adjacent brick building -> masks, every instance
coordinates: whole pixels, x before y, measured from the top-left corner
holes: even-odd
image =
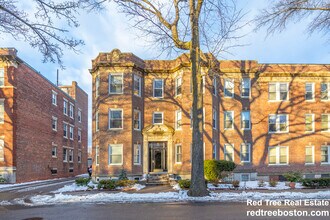
[[[28,181],[72,176],[86,172],[87,168],[87,143],[88,137],[87,133],[88,115],[88,95],[74,82],[68,86],[56,86],[18,57],[16,49],[12,48],[0,48],[0,175],[4,177],[10,182],[23,182]]]
[[[202,68],[204,85],[203,93],[204,105],[204,158],[232,160],[238,165],[233,178],[243,180],[253,180],[259,178],[280,178],[285,171],[300,171],[310,177],[330,176],[330,65],[284,64],[260,64],[256,61],[223,61],[213,59],[212,69],[206,65]],[[93,176],[97,179],[115,176],[124,168],[133,179],[151,173],[162,173],[177,174],[184,178],[190,177],[191,161],[191,142],[192,138],[191,119],[192,98],[190,65],[188,56],[184,54],[173,60],[143,60],[130,53],[121,53],[118,49],[108,53],[101,53],[92,61],[93,95]],[[205,55],[211,59],[211,55]]]

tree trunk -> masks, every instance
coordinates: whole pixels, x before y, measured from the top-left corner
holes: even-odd
[[[199,33],[198,18],[195,12],[194,4],[190,6],[191,8],[190,21],[192,33],[192,40],[190,52],[191,68],[192,73],[193,97],[193,106],[192,110],[193,118],[192,143],[191,176],[191,187],[189,191],[187,195],[196,197],[201,196],[205,196],[209,194],[206,187],[204,175],[204,160],[203,137],[203,92],[203,85],[201,71],[200,60],[200,56]]]

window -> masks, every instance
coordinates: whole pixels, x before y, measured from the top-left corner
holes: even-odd
[[[249,179],[249,174],[241,174],[241,181],[244,182],[249,181],[250,177]]]
[[[69,110],[69,112],[70,118],[74,118],[74,105],[70,103]]]
[[[57,146],[52,146],[52,157],[55,158],[57,157]]]
[[[78,116],[78,122],[80,122],[81,124],[82,120],[82,113],[80,109],[79,108],[78,112],[77,116],[78,114],[77,118]]]
[[[153,96],[157,98],[162,98],[163,96],[163,79],[154,79],[153,82]]]
[[[212,157],[212,159],[217,159],[217,144],[215,143],[213,143]]]
[[[68,130],[68,125],[67,124],[63,122],[63,136],[64,138],[68,138],[68,132],[67,134]]]
[[[123,92],[123,74],[110,74],[109,77],[109,94],[122,94]]]
[[[306,146],[305,151],[305,163],[308,164],[314,164],[314,146]]]
[[[82,153],[79,149],[78,154],[78,163],[81,163],[82,159]]]
[[[321,131],[326,132],[330,132],[330,114],[322,114],[321,117]]]
[[[4,68],[0,68],[0,87],[4,86]]]
[[[134,95],[139,96],[141,96],[141,77],[137,75],[134,75]]]
[[[140,165],[141,163],[141,145],[139,144],[134,144],[134,165]]]
[[[214,109],[213,108],[212,115],[212,125],[213,129],[217,129],[217,111]]]
[[[182,128],[182,111],[180,110],[178,110],[174,113],[176,114],[175,117],[175,129],[177,130],[181,130]]]
[[[73,162],[73,149],[69,149],[69,162]]]
[[[234,146],[231,144],[225,144],[224,147],[224,154],[225,160],[230,161],[234,161]]]
[[[234,112],[232,111],[225,111],[224,114],[224,120],[225,126],[224,124],[225,129],[233,129],[234,123],[233,124],[234,120]]]
[[[112,165],[122,165],[123,161],[123,145],[121,144],[112,144],[114,145],[109,145],[109,150],[108,148],[109,154],[109,164]]]
[[[190,113],[190,128],[194,127],[193,126],[193,112],[191,108]]]
[[[99,131],[99,112],[97,111],[95,115],[95,123],[96,131]]]
[[[271,101],[275,101],[288,100],[288,83],[269,83],[269,100]]]
[[[67,148],[63,148],[63,162],[67,162],[68,160],[68,149]]]
[[[288,115],[286,114],[283,114],[279,115],[269,115],[269,133],[284,133],[289,131],[288,120]]]
[[[63,102],[63,113],[64,115],[68,115],[68,108],[67,110],[68,103],[65,99]]]
[[[78,128],[78,142],[81,142],[81,129]]]
[[[305,131],[308,132],[314,132],[314,114],[306,114],[305,117]]]
[[[110,109],[109,114],[109,129],[122,129],[123,127],[123,110],[121,109]]]
[[[99,165],[99,146],[96,146],[95,150],[96,148],[95,155],[95,164],[98,165]]]
[[[137,110],[134,110],[133,121],[134,130],[141,130],[141,111]]]
[[[250,152],[251,148],[249,143],[242,143],[241,146],[241,153],[240,151],[241,155],[240,156],[241,162],[250,162],[250,154],[251,154]]]
[[[96,99],[99,95],[99,93],[100,79],[98,75],[95,80],[95,93]]]
[[[288,147],[281,146],[277,146],[275,147],[269,147],[268,151],[269,153],[269,165],[275,165],[288,164]]]
[[[176,144],[175,147],[175,163],[182,163],[182,145],[180,144]]]
[[[0,139],[0,161],[4,161],[4,140],[2,139]]]
[[[217,78],[213,78],[212,85],[212,94],[216,96],[217,96]]]
[[[153,115],[153,124],[163,124],[163,112],[154,112]]]
[[[305,86],[305,100],[310,101],[314,100],[314,83],[306,83]]]
[[[177,96],[182,94],[182,78],[181,76],[176,78],[175,79],[175,95]]]
[[[330,159],[330,153],[329,155],[330,147],[330,146],[321,146],[321,163],[329,163]]]
[[[321,100],[327,101],[325,100],[330,100],[330,83],[321,83]]]
[[[69,126],[70,139],[73,140],[74,134],[74,128],[71,126]]]
[[[241,128],[244,130],[249,130],[251,127],[250,115],[250,111],[242,111],[241,116]]]
[[[52,104],[56,106],[57,106],[57,93],[54,91],[52,91]]]
[[[0,124],[3,124],[5,120],[4,119],[5,114],[4,105],[4,99],[0,99]]]
[[[241,97],[244,98],[249,98],[250,96],[250,79],[248,78],[243,78],[241,82]]]
[[[234,95],[234,80],[232,79],[225,79],[224,86],[224,96],[227,97],[233,97]]]
[[[53,116],[52,119],[52,129],[55,131],[57,131],[57,118]]]

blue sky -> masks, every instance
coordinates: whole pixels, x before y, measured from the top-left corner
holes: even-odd
[[[91,66],[91,60],[95,58],[99,52],[107,52],[117,48],[124,52],[132,52],[143,59],[152,59],[160,54],[151,49],[146,48],[143,39],[138,39],[134,31],[129,28],[128,21],[124,15],[118,14],[115,6],[110,4],[105,11],[95,14],[81,13],[79,17],[80,25],[77,29],[72,30],[71,34],[85,41],[85,45],[79,48],[81,53],[77,54],[71,51],[65,50],[63,58],[65,69],[61,70],[58,65],[51,63],[42,63],[42,56],[37,50],[32,48],[26,43],[13,40],[10,36],[0,35],[0,47],[15,47],[18,51],[18,56],[39,71],[50,80],[55,83],[56,81],[56,70],[60,69],[60,82],[63,84],[70,84],[74,79],[89,95],[89,131],[91,131],[91,77],[88,71]],[[256,60],[261,63],[330,63],[330,48],[325,37],[317,33],[310,35],[306,32],[306,25],[309,20],[308,18],[297,23],[288,25],[286,31],[272,35],[267,37],[265,29],[253,33],[253,25],[243,28],[242,33],[248,34],[238,42],[241,44],[247,44],[247,46],[235,48],[230,51],[232,55],[225,54],[225,59],[246,60]],[[266,0],[239,0],[240,4],[248,14],[244,19],[248,20],[257,14],[259,9],[267,6],[270,1]],[[91,132],[89,132],[89,145],[91,145]],[[168,58],[163,56],[162,59]]]

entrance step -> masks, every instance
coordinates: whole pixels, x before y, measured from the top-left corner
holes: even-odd
[[[168,185],[169,183],[169,178],[168,174],[164,174],[164,173],[159,174],[153,173],[155,174],[148,174],[147,180],[147,184],[154,185]]]

